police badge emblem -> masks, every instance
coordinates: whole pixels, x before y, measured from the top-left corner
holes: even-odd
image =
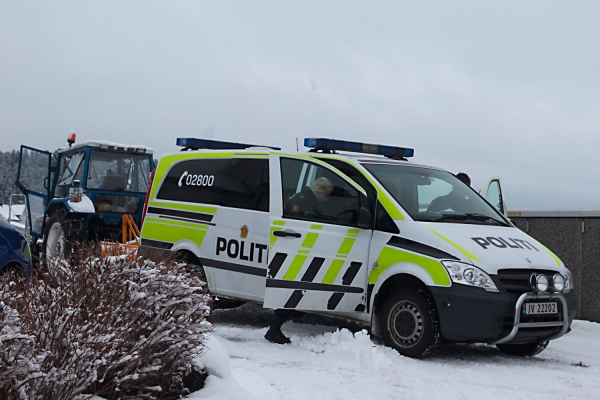
[[[247,238],[249,232],[249,228],[244,224],[240,229],[240,238],[245,239]]]

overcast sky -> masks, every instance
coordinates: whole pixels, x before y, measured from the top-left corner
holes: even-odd
[[[490,176],[501,176],[508,210],[523,207],[600,207],[599,153],[600,149],[600,1],[371,1],[27,1],[0,0],[0,150],[8,152],[24,144],[49,150],[65,146],[68,131],[76,131],[79,141],[102,140],[153,147],[157,158],[176,150],[176,137],[198,137],[272,145],[293,152],[304,137],[326,137],[415,148],[414,162],[470,173],[475,188],[484,189]]]

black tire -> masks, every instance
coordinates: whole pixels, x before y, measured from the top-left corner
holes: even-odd
[[[206,276],[203,266],[199,259],[192,252],[185,250],[181,250],[183,251],[178,251],[176,258],[178,261],[187,264],[186,268],[189,272],[200,275],[201,280],[207,283]]]
[[[218,296],[214,299],[213,304],[215,309],[231,309],[239,307],[247,303],[245,301],[226,298],[218,297]]]
[[[206,274],[200,260],[190,251],[180,251],[177,256],[180,261],[187,264],[186,269],[193,273],[199,274],[201,278],[206,284],[207,291],[208,289],[208,283],[206,279]],[[236,308],[246,303],[245,301],[237,300],[226,298],[221,298],[211,294],[213,299],[212,303],[212,307],[216,309],[227,309]]]
[[[57,212],[51,216],[44,229],[43,243],[42,248],[42,256],[44,260],[52,257],[61,256],[70,259],[72,258],[79,245],[83,244],[86,239],[82,233],[82,222],[78,220],[66,218],[64,213]]]
[[[27,281],[26,273],[22,265],[16,263],[12,263],[3,267],[0,271],[0,277],[5,277],[2,279],[7,279],[7,278],[11,279],[18,284],[23,283]]]
[[[439,346],[441,339],[439,317],[433,300],[429,294],[424,291],[410,288],[404,288],[393,293],[384,303],[380,315],[380,330],[385,344],[397,350],[401,354],[413,358],[426,358],[435,352]]]
[[[530,357],[534,356],[540,353],[548,346],[549,342],[547,341],[540,341],[536,342],[519,344],[497,344],[496,347],[504,353],[517,356]]]

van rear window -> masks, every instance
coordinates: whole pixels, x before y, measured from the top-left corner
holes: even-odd
[[[204,159],[186,160],[174,165],[167,174],[157,194],[158,199],[217,205],[228,207],[269,212],[269,172],[267,159],[250,159],[234,158],[232,159]]]

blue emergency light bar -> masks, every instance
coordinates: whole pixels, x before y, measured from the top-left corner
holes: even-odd
[[[195,150],[200,149],[228,150],[235,149],[246,149],[250,147],[266,147],[275,150],[281,150],[281,148],[270,146],[247,144],[232,142],[218,141],[205,139],[193,138],[177,138],[176,142],[177,146],[183,147],[185,149]]]
[[[383,155],[389,157],[405,158],[414,156],[414,149],[372,144],[331,139],[321,138],[304,138],[304,146],[318,150],[336,150],[372,154]]]

